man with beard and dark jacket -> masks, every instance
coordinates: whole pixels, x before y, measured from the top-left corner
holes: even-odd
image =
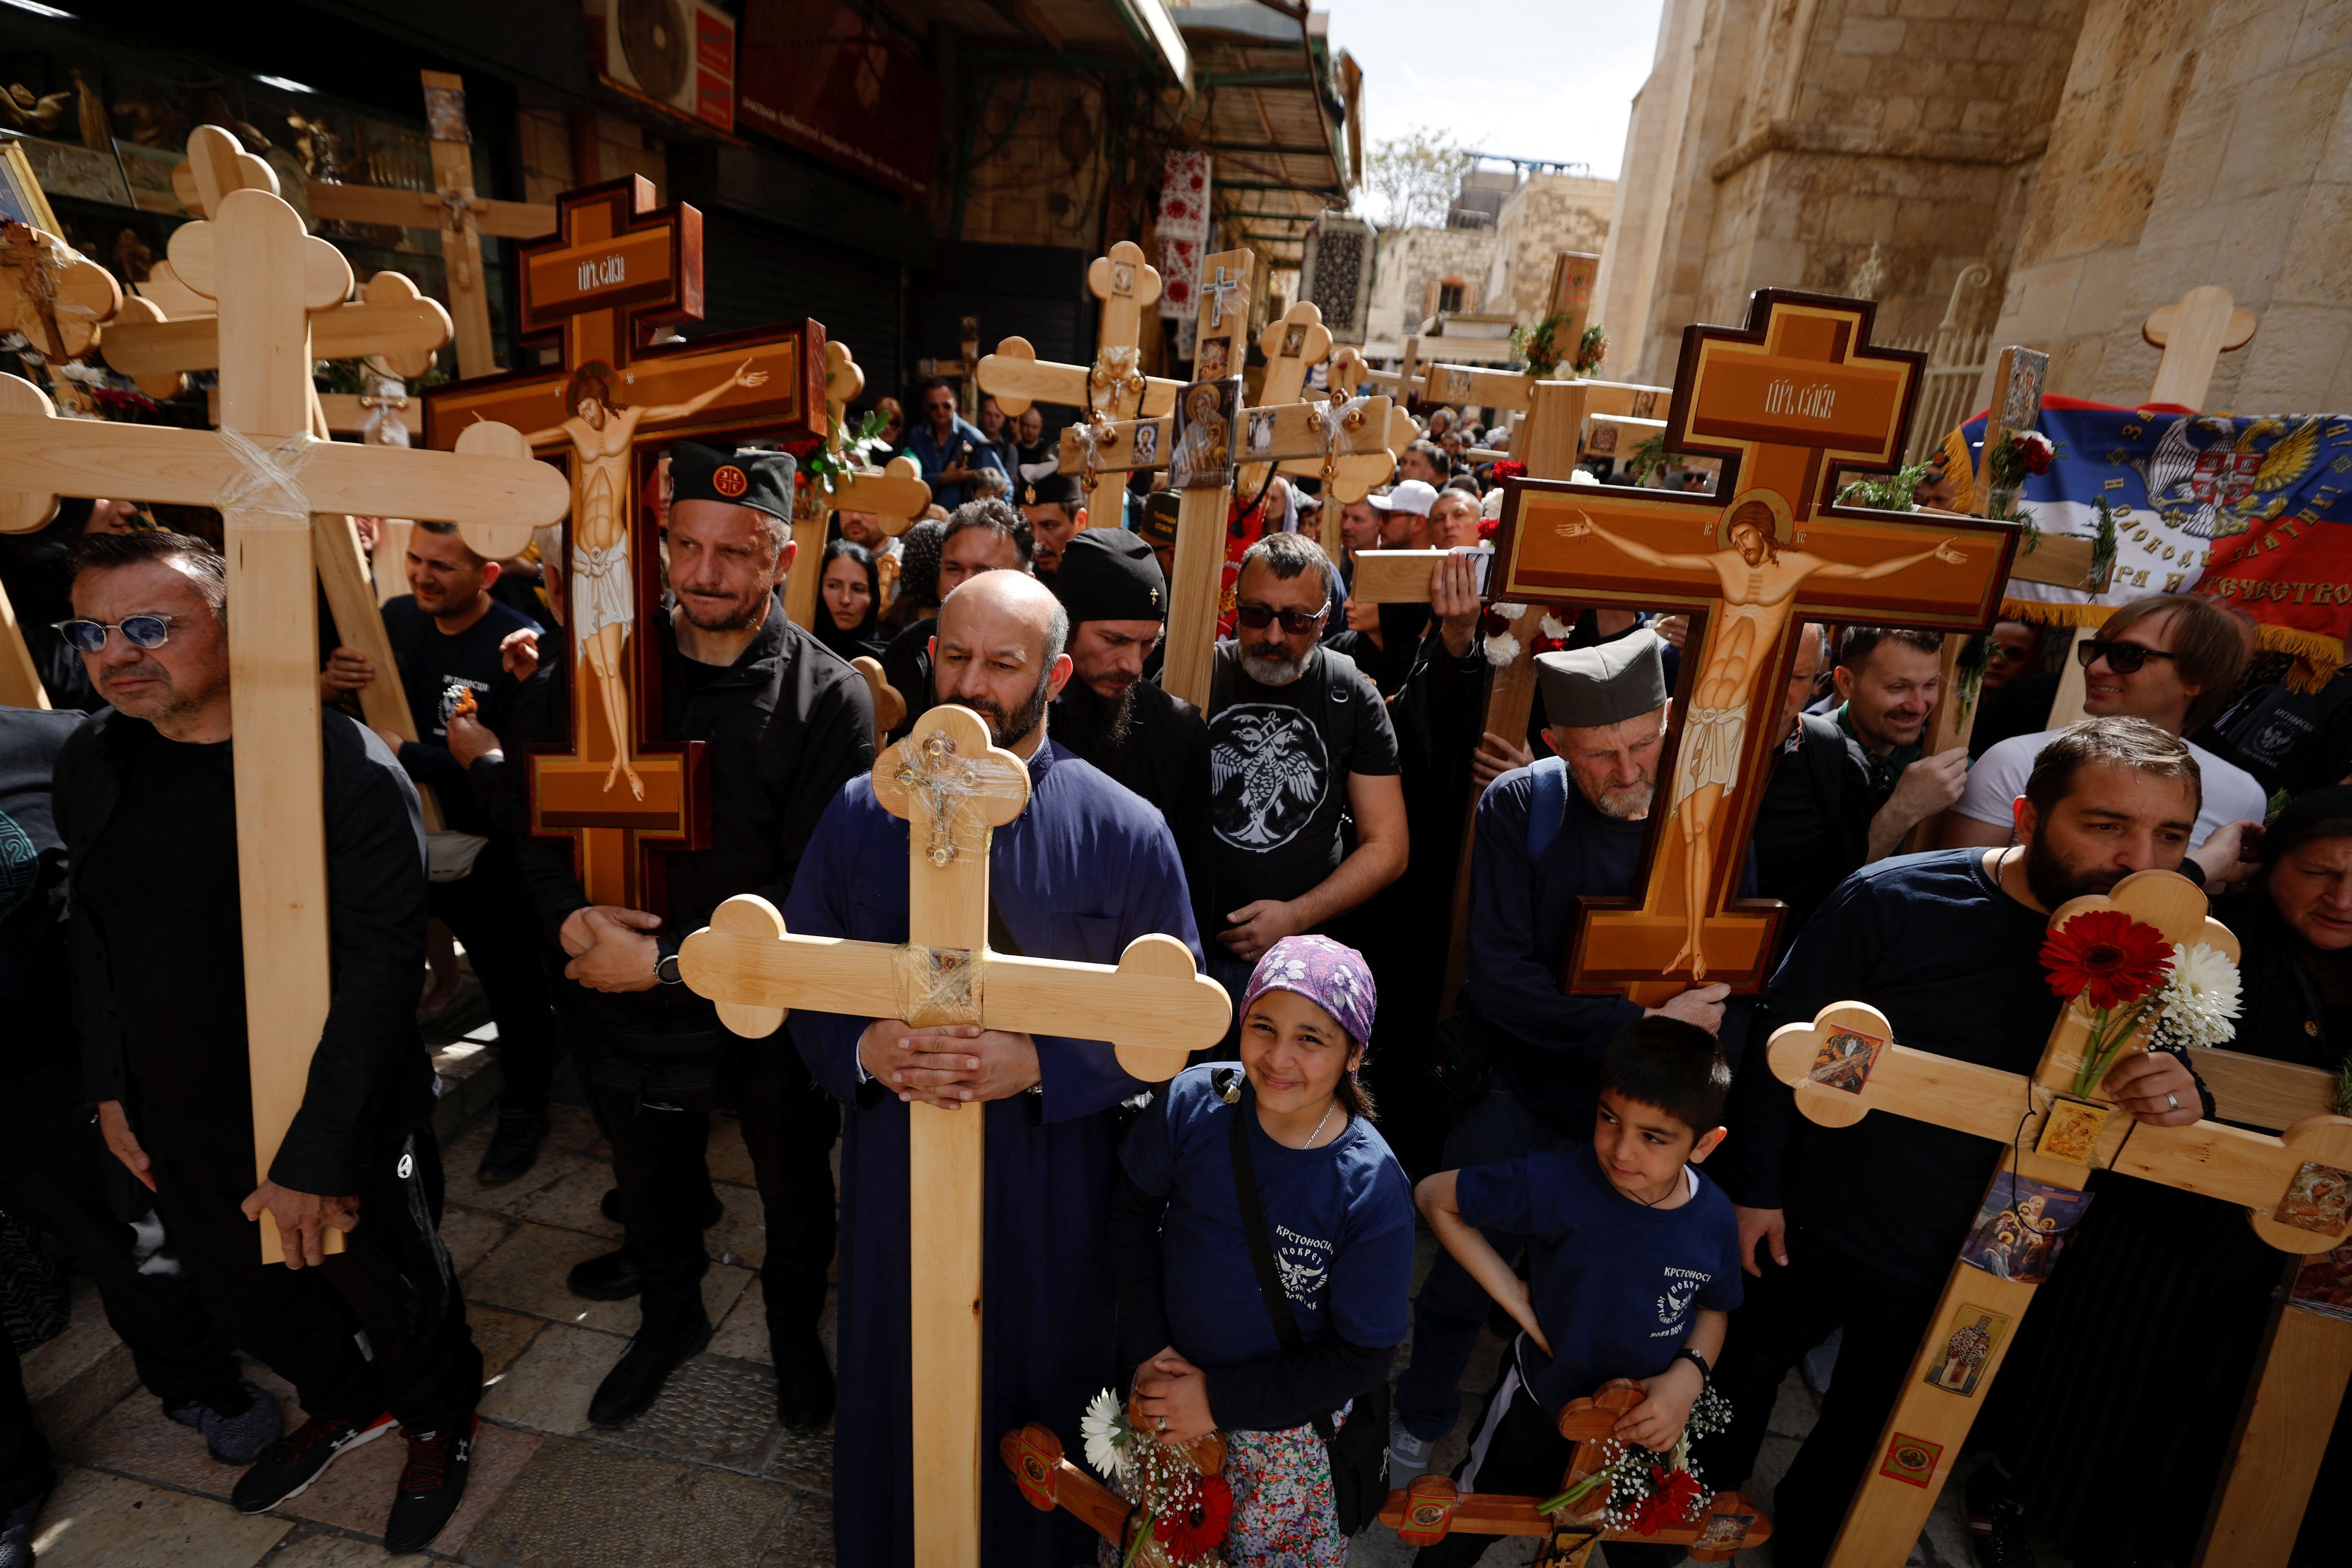
[[[331,994],[298,1110],[257,1186],[247,1020],[247,998],[235,768],[270,761],[234,752],[224,559],[204,541],[160,531],[81,540],[68,632],[112,710],[84,723],[59,754],[54,796],[71,872],[69,942],[86,1088],[109,1147],[152,1197],[170,1245],[215,1324],[292,1384],[308,1420],[262,1454],[236,1484],[231,1500],[244,1513],[264,1512],[310,1486],[331,1460],[401,1424],[408,1447],[384,1536],[393,1553],[421,1552],[453,1515],[466,1488],[483,1364],[437,1225],[442,1175],[431,1123],[436,1079],[414,1020],[427,918],[425,844],[415,788],[377,737],[336,711],[324,712],[320,736]],[[285,1268],[263,1266],[255,1222],[267,1211],[284,1243]],[[347,1250],[328,1258],[320,1237],[328,1226],[349,1233]]]
[[[1071,622],[1072,677],[1052,704],[1051,716],[1057,746],[1085,760],[1158,808],[1176,838],[1194,900],[1196,918],[1202,918],[1211,877],[1207,728],[1196,707],[1142,678],[1145,662],[1163,634],[1168,599],[1166,584],[1151,546],[1138,534],[1119,530],[1082,529],[1065,545],[1055,589]]]
[[[726,897],[754,892],[782,907],[820,815],[844,784],[872,767],[874,719],[867,688],[852,668],[786,617],[773,593],[794,563],[788,531],[795,469],[789,455],[678,443],[672,447],[667,574],[676,604],[640,630],[656,637],[664,742],[704,742],[710,782],[710,847],[666,856],[667,912],[590,905],[566,849],[530,841],[519,849],[539,908],[572,960],[565,973],[587,990],[581,1016],[602,1123],[612,1142],[626,1242],[621,1249],[575,1267],[570,1289],[591,1300],[641,1296],[642,1325],[589,1405],[594,1425],[618,1426],[651,1405],[671,1371],[707,1346],[712,1331],[701,1304],[709,1112],[737,1110],[762,1200],[768,1243],[762,1275],[781,1423],[796,1432],[820,1428],[833,1411],[834,1378],[816,1332],[835,1240],[835,1201],[828,1157],[838,1118],[783,1034],[752,1042],[724,1029],[711,1003],[686,989],[677,972],[677,948]]]

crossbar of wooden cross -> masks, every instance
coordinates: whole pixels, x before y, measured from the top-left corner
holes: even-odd
[[[467,435],[455,452],[432,453],[320,440],[312,435],[308,313],[319,259],[295,210],[268,191],[244,187],[221,197],[215,218],[176,230],[173,242],[237,258],[217,274],[222,427],[218,432],[61,420],[37,387],[0,376],[0,489],[33,495],[36,512],[64,493],[216,507],[226,519],[233,723],[241,756],[264,762],[236,772],[237,850],[257,1171],[265,1175],[302,1097],[332,986],[328,938],[312,514],[391,513],[457,522],[469,544],[484,554],[505,555],[504,538],[562,516],[567,492],[561,474],[532,460],[518,431],[487,422]],[[274,1227],[264,1218],[261,1243],[266,1262],[282,1257]]]
[[[1911,1049],[1894,1040],[1885,1015],[1861,1003],[1841,1003],[1773,1032],[1767,1058],[1774,1075],[1792,1088],[1799,1111],[1822,1126],[1846,1126],[1879,1110],[1992,1140],[2008,1150],[1990,1184],[1978,1222],[1946,1286],[1829,1559],[1832,1568],[1872,1568],[1906,1556],[1925,1522],[2049,1262],[2050,1205],[2068,1203],[2095,1170],[2110,1170],[2243,1206],[2258,1237],[2287,1254],[2326,1254],[2352,1235],[2352,1118],[2315,1114],[2274,1136],[2209,1121],[2175,1128],[2146,1124],[2119,1112],[2100,1092],[2074,1093],[2094,1022],[2079,1004],[2066,1007],[2030,1077]],[[2146,870],[2121,879],[2109,894],[2074,899],[2050,915],[2053,931],[2085,912],[2116,910],[2159,932],[2168,944],[2201,944],[2236,962],[2237,938],[2208,915],[2202,891],[2176,873]],[[2126,1049],[2141,1049],[2155,1018],[2142,1015]]]
[[[927,1026],[953,1024],[1108,1042],[1124,1070],[1148,1082],[1164,1081],[1184,1068],[1189,1052],[1215,1044],[1232,1016],[1229,1000],[1175,936],[1150,934],[1133,940],[1114,966],[995,953],[988,949],[988,867],[992,831],[1015,819],[1029,801],[1029,773],[1020,758],[991,744],[987,725],[970,710],[949,704],[929,710],[906,738],[877,757],[872,776],[877,801],[908,823],[909,939],[898,945],[792,934],[773,904],[751,894],[729,899],[680,949],[684,983],[713,1002],[728,1027],[752,1038],[772,1035],[794,1007]],[[925,1194],[908,1212],[913,1467],[922,1479],[915,1501],[915,1562],[922,1568],[979,1568],[982,1334],[985,1212],[984,1118],[918,1104],[909,1108],[910,1192]]]

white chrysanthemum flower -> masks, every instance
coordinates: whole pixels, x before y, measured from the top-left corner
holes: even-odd
[[[2241,1011],[2241,976],[2237,966],[2226,954],[2207,944],[2175,945],[2171,968],[2160,1001],[2162,1011],[2156,1036],[2165,1043],[2198,1047],[2220,1045],[2234,1037],[2234,1021]]]
[[[1545,637],[1556,641],[1566,641],[1570,635],[1571,628],[1560,621],[1553,615],[1547,613],[1539,623],[1540,631]]]
[[[1081,1427],[1087,1460],[1104,1479],[1116,1480],[1124,1479],[1132,1462],[1116,1439],[1122,1416],[1122,1406],[1112,1390],[1106,1388],[1092,1400],[1082,1417]]]
[[[1487,637],[1485,646],[1485,657],[1490,665],[1498,668],[1509,666],[1518,658],[1522,647],[1516,637],[1507,633]]]

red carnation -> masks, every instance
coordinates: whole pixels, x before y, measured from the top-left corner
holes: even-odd
[[[1510,459],[1499,459],[1491,465],[1489,472],[1493,480],[1498,483],[1512,478],[1525,477],[1527,470],[1525,462]]]
[[[1499,531],[1500,518],[1486,518],[1480,521],[1478,527],[1478,537],[1483,541],[1492,541]]]
[[[1172,1562],[1182,1564],[1208,1555],[1224,1542],[1234,1506],[1229,1485],[1222,1476],[1194,1477],[1189,1485],[1165,1505],[1153,1522],[1152,1534]]]
[[[2037,432],[2026,432],[2018,438],[2020,458],[2028,474],[2040,475],[2047,472],[2054,458],[2054,447],[2046,437]]]
[[[2161,932],[2118,910],[2098,910],[2081,912],[2048,935],[2041,954],[2052,990],[2063,999],[2086,996],[2092,1006],[2105,1011],[2143,998],[2162,984],[2171,965],[2171,944]]]

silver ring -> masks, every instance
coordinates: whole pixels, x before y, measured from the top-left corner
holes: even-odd
[[[1168,1428],[1168,1425],[1164,1417],[1156,1418],[1158,1430],[1163,1434]]]
[[[2176,1111],[2180,1108],[2180,1103],[2176,1093],[2168,1092],[2167,1096],[2168,1110]]]

